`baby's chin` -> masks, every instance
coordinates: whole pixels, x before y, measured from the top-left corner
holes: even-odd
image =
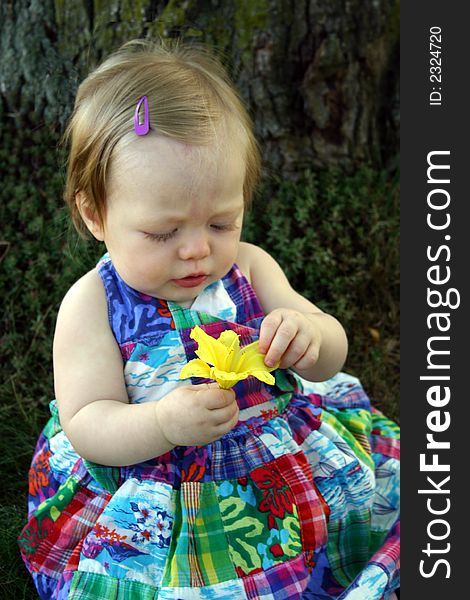
[[[161,299],[166,301],[175,303],[186,308],[190,307],[191,305],[202,292],[209,286],[213,283],[212,279],[199,286],[194,288],[188,289],[182,289],[184,288],[169,291],[160,296]]]

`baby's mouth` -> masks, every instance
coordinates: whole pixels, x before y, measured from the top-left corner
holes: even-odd
[[[175,279],[171,280],[178,286],[188,288],[197,287],[202,284],[208,279],[208,275],[203,273],[196,273],[179,279]]]

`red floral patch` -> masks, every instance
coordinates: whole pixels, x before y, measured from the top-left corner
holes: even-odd
[[[46,528],[42,533],[39,529],[37,519],[32,519],[28,525],[24,527],[18,539],[21,553],[29,559],[37,550],[43,537],[48,533]],[[52,521],[49,519],[44,519],[46,522],[46,526],[49,522],[52,526]]]
[[[37,496],[39,489],[48,486],[50,469],[49,464],[49,459],[52,454],[49,450],[45,451],[43,450],[36,455],[35,460],[29,472],[29,494],[32,496]]]
[[[263,498],[258,507],[261,512],[269,512],[271,517],[269,527],[274,521],[273,517],[284,518],[286,513],[292,514],[294,501],[292,491],[276,466],[272,464],[267,466],[255,469],[250,474],[257,487],[262,491]]]

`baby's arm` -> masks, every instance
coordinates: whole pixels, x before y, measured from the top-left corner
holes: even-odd
[[[347,353],[347,339],[343,327],[334,317],[325,313],[294,290],[290,285],[283,271],[276,261],[262,249],[250,244],[242,243],[239,263],[246,271],[267,316],[263,321],[260,332],[260,351],[266,354],[265,361],[268,366],[272,366],[280,360],[282,369],[292,367],[304,378],[314,381],[325,380],[337,373],[343,366]]]
[[[165,453],[176,445],[203,445],[221,437],[235,425],[238,419],[238,408],[232,391],[221,390],[214,386],[186,386],[178,388],[157,402],[130,404],[126,391],[121,353],[108,323],[106,299],[103,286],[97,272],[93,270],[77,282],[65,296],[59,312],[54,340],[54,369],[55,389],[61,424],[76,451],[84,458],[97,463],[113,466],[130,465],[147,460]]]

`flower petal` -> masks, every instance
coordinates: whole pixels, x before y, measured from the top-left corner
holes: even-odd
[[[210,336],[202,330],[199,326],[195,326],[191,332],[190,337],[197,342],[198,348],[195,353],[203,361],[217,367],[224,367],[228,353],[227,347],[221,342]]]
[[[227,353],[224,362],[221,361],[217,366],[225,371],[234,371],[233,365],[236,364],[240,352],[239,335],[232,330],[224,330],[220,335],[218,339],[227,349]]]
[[[270,372],[278,368],[280,363],[278,363],[272,367],[266,366],[264,362],[264,355],[259,352],[259,342],[256,341],[241,349],[239,360],[234,370],[239,371],[247,371],[254,370]]]
[[[248,373],[239,373],[224,371],[213,367],[211,370],[211,374],[210,377],[215,380],[222,389],[229,389],[239,381],[246,378],[248,375]]]
[[[223,344],[228,348],[232,348],[235,350],[239,350],[239,335],[235,331],[231,330],[224,330],[220,335],[218,339]]]
[[[186,364],[180,371],[180,379],[185,379],[191,377],[195,377],[212,378],[210,374],[211,369],[207,363],[200,359],[193,359]]]
[[[269,372],[264,370],[252,370],[254,371],[249,371],[249,374],[254,377],[263,382],[270,385],[274,385],[275,383],[275,379],[273,375]]]

